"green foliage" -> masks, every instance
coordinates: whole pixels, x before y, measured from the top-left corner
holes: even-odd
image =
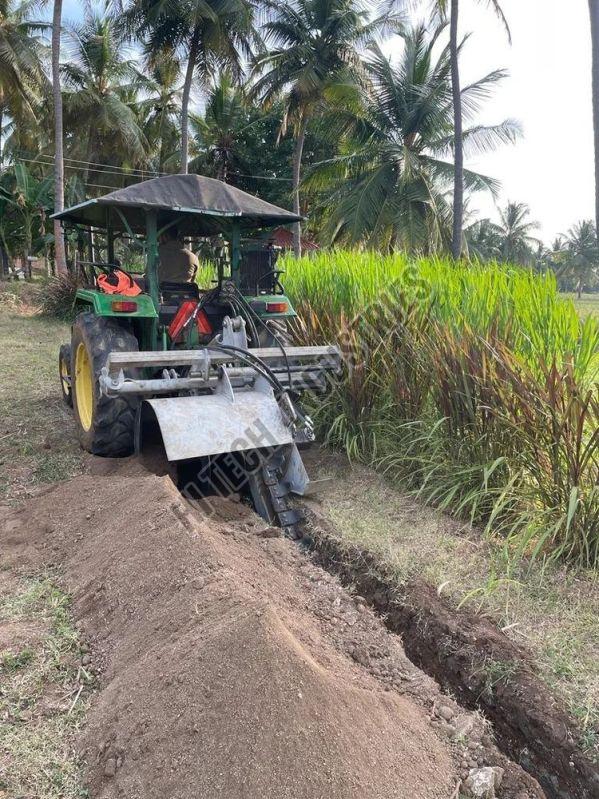
[[[121,21],[123,27],[132,38],[142,42],[147,56],[152,63],[157,54],[177,55],[192,60],[191,67],[205,86],[212,75],[225,65],[238,81],[243,74],[243,58],[249,58],[257,34],[253,26],[253,4],[244,0],[178,0],[168,3],[158,0],[132,0],[127,6]]]
[[[599,250],[595,225],[591,220],[583,220],[575,225],[569,230],[565,245],[567,256],[560,265],[559,275],[572,279],[579,297],[585,288],[596,288],[597,282],[597,270],[599,266]]]
[[[47,214],[52,206],[52,177],[48,175],[40,178],[23,163],[17,163],[12,171],[4,174],[0,181],[0,239],[8,253],[12,250],[25,257],[35,251],[40,252],[46,243],[45,232],[45,223]]]
[[[147,154],[148,144],[138,115],[137,102],[141,91],[151,91],[152,85],[141,72],[131,50],[127,48],[115,15],[108,10],[86,5],[83,21],[71,29],[66,48],[68,60],[62,67],[64,88],[64,117],[66,129],[72,133],[67,143],[70,154],[81,162],[83,183],[87,183],[90,169],[96,163],[121,165],[132,167],[144,162]],[[94,169],[92,182],[118,186],[110,169],[101,168],[98,173]]]
[[[299,260],[285,259],[286,288],[303,319],[299,334],[306,343],[326,339],[339,341],[347,364],[345,376],[318,408],[317,422],[328,443],[345,449],[350,457],[372,463],[417,492],[421,498],[485,528],[488,535],[502,536],[514,555],[563,557],[589,565],[599,564],[599,384],[599,324],[591,316],[582,323],[571,303],[559,299],[554,275],[535,276],[531,271],[500,265],[459,265],[440,259],[409,260],[405,257],[338,251]]]
[[[445,31],[435,23],[406,32],[406,20],[387,3],[376,2],[370,11],[354,0],[264,3],[259,18],[257,6],[248,0],[191,1],[131,0],[123,5],[85,0],[81,22],[64,25],[61,54],[65,164],[65,204],[69,206],[144,179],[179,170],[183,106],[200,86],[207,94],[202,114],[192,115],[191,170],[222,179],[285,208],[298,201],[300,167],[322,165],[302,188],[301,210],[309,216],[309,237],[436,253],[446,245],[451,213],[446,192],[451,183],[453,130],[447,48],[431,51]],[[0,150],[9,180],[23,166],[40,182],[53,177],[53,113],[50,88],[44,75],[50,50],[36,36],[50,27],[33,22],[35,4],[9,5],[3,10],[0,35],[6,58],[0,57]],[[53,226],[47,215],[41,219],[40,235],[26,236],[29,224],[18,226],[14,212],[6,221],[0,197],[0,243],[9,260],[16,254],[53,255]],[[474,126],[465,132],[465,146],[477,153],[513,138],[518,128],[509,122],[494,127]],[[472,113],[504,73],[499,70],[463,89],[465,116]],[[373,44],[399,32],[405,38],[398,65],[391,64]],[[495,187],[494,181],[467,172],[466,182],[469,189]],[[67,233],[67,261],[75,263],[76,241]],[[253,67],[248,79],[244,65]]]
[[[40,34],[50,26],[46,23],[32,20],[32,10],[37,10],[38,5],[27,0],[20,2],[12,0],[1,0],[0,5],[0,115],[8,111],[14,120],[31,125],[36,123],[35,110],[43,92],[48,90],[48,83],[44,68],[45,47]],[[0,130],[3,124],[0,117]]]
[[[263,27],[263,34],[267,47],[255,59],[256,82],[252,92],[268,104],[284,95],[285,109],[282,124],[284,134],[289,123],[299,130],[303,121],[325,110],[329,104],[354,94],[354,89],[364,84],[364,66],[358,49],[373,39],[386,23],[391,28],[393,21],[389,14],[369,20],[367,11],[354,0],[304,0],[282,4],[268,0],[264,3],[270,15]],[[372,10],[377,15],[385,5],[377,2]]]
[[[502,240],[501,255],[503,261],[524,264],[529,261],[533,245],[538,245],[539,241],[531,235],[539,227],[538,223],[530,220],[530,208],[524,203],[509,202],[504,210],[500,211],[500,224],[499,228]]]
[[[365,68],[371,87],[355,108],[335,113],[331,125],[340,138],[339,151],[335,158],[314,167],[308,179],[308,184],[322,189],[324,203],[330,208],[326,233],[333,241],[364,245],[385,250],[401,248],[413,252],[429,253],[447,249],[451,238],[451,202],[447,194],[453,182],[453,165],[446,159],[453,149],[453,109],[449,47],[443,47],[437,55],[437,46],[444,29],[442,25],[431,31],[422,25],[404,33],[403,51],[397,63],[391,61],[377,45],[371,45]],[[464,146],[472,152],[483,152],[517,137],[519,129],[515,123],[506,121],[496,126],[473,126],[464,131]],[[492,89],[505,75],[497,70],[463,88],[462,97],[465,119],[471,119]],[[496,190],[497,182],[467,170],[463,174],[468,190]]]

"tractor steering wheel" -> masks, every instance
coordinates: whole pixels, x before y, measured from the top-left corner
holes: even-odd
[[[274,269],[267,272],[260,277],[257,282],[258,287],[266,279],[270,277],[274,278],[273,284],[275,288],[279,288],[282,294],[284,293],[284,288],[279,280],[279,276],[285,273],[285,270],[280,270]]]

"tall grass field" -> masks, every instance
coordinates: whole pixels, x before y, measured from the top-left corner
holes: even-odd
[[[559,297],[553,275],[539,276],[522,269],[496,265],[459,265],[440,259],[410,260],[402,256],[338,251],[300,259],[282,258],[286,288],[300,315],[296,332],[302,343],[337,341],[344,355],[345,371],[324,399],[313,397],[315,422],[328,443],[344,450],[350,458],[371,464],[430,503],[483,527],[487,535],[500,538],[515,556],[561,558],[596,567],[599,561],[599,321],[591,315],[582,321],[572,303]]]

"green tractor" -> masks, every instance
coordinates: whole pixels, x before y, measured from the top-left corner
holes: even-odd
[[[90,262],[85,270],[87,285],[77,291],[71,341],[60,348],[59,367],[63,397],[73,408],[80,444],[95,455],[118,457],[143,452],[146,446],[159,440],[169,462],[175,464],[189,495],[246,493],[264,518],[292,532],[300,517],[288,502],[289,494],[304,494],[309,481],[297,447],[313,441],[313,426],[298,400],[303,391],[325,391],[329,376],[338,372],[342,361],[336,347],[290,347],[285,323],[296,314],[282,287],[275,252],[264,237],[272,228],[298,221],[300,217],[219,181],[195,175],[172,175],[149,180],[64,210],[55,217],[91,236],[105,235],[107,262]],[[185,238],[205,241],[213,237],[225,243],[229,257],[220,259],[212,288],[200,289],[195,282],[160,282],[159,239],[172,226]],[[114,259],[116,239],[141,242],[147,259],[144,276],[127,273]]]

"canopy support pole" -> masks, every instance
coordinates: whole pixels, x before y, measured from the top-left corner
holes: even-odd
[[[239,224],[234,223],[232,227],[230,240],[231,252],[231,276],[235,285],[239,287],[240,283],[240,276],[241,254],[240,248],[241,240],[241,232]]]
[[[148,292],[153,301],[157,314],[159,313],[160,298],[160,294],[158,274],[158,247],[157,224],[157,215],[156,211],[146,211],[146,242],[147,246],[146,263],[146,278],[148,286]],[[153,319],[152,323],[150,349],[154,350],[158,349],[158,330],[157,319]]]
[[[114,234],[110,218],[110,208],[107,208],[106,219],[107,250],[107,260],[109,264],[113,265],[115,261],[114,242]]]

